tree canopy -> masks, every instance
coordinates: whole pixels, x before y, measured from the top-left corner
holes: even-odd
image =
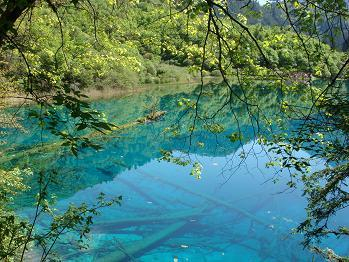
[[[106,86],[123,90],[149,83],[162,83],[198,80],[201,84],[195,99],[181,98],[178,104],[190,118],[190,129],[185,131],[190,138],[189,151],[193,132],[200,126],[213,133],[223,133],[224,124],[211,121],[219,113],[229,109],[233,100],[243,104],[258,142],[280,156],[269,164],[290,171],[289,188],[296,187],[299,180],[304,186],[304,195],[308,198],[307,217],[297,230],[305,233],[304,245],[329,259],[344,259],[328,251],[319,249],[315,242],[329,235],[348,237],[347,227],[329,228],[327,221],[331,216],[348,205],[349,199],[346,184],[348,176],[348,91],[344,81],[348,78],[347,32],[349,12],[347,1],[313,0],[275,0],[261,7],[256,1],[190,0],[174,1],[40,0],[0,0],[0,66],[1,94],[0,107],[4,107],[14,96],[34,102],[39,106],[28,114],[43,130],[47,130],[61,141],[57,146],[68,147],[76,157],[83,148],[101,149],[85,132],[109,133],[117,128],[104,114],[91,108],[84,93],[94,88],[103,90]],[[44,248],[43,261],[47,258],[51,248],[42,236],[33,234],[35,220],[32,224],[21,221],[13,212],[5,207],[11,202],[11,195],[27,188],[22,182],[22,176],[31,176],[30,169],[9,168],[6,163],[0,168],[1,235],[2,258],[17,255],[19,247],[23,250],[19,257],[23,258],[29,242],[37,242]],[[99,208],[120,202],[121,197],[107,202],[102,195],[95,206],[70,207],[65,214],[54,217],[48,236],[54,243],[62,229],[77,230],[83,236]],[[261,102],[248,91],[259,86],[260,80],[268,84],[272,91],[283,97],[279,110],[280,116],[294,123],[298,127],[289,134],[277,131],[284,123],[271,121]],[[50,199],[46,186],[56,174],[53,170],[40,170],[36,215],[50,212]],[[205,96],[204,80],[207,76],[220,77],[223,83],[219,96],[223,99],[211,104],[216,112],[208,112],[201,102]],[[2,140],[6,144],[6,128],[21,128],[20,121],[1,110]],[[163,160],[193,165],[193,176],[200,177],[200,164],[174,158],[170,151],[163,151]],[[316,159],[325,160],[325,169],[313,173],[309,168]],[[313,152],[308,159],[296,159],[295,154],[302,149]],[[242,139],[242,131],[229,135],[232,143]],[[287,99],[289,95],[302,99],[301,104]],[[181,132],[176,126],[171,129],[174,133]],[[73,215],[79,214],[73,221],[69,221]],[[315,80],[321,80],[323,84],[317,85]],[[17,247],[10,247],[11,240]],[[66,110],[66,116],[62,116],[62,110]]]

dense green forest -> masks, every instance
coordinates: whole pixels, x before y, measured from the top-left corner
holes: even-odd
[[[197,77],[201,65],[202,51],[205,35],[205,17],[198,16],[188,19],[186,14],[177,12],[169,17],[167,7],[160,3],[144,1],[138,4],[126,3],[116,3],[105,1],[95,1],[96,16],[94,21],[89,10],[78,10],[73,7],[68,8],[57,17],[50,9],[49,5],[44,3],[32,11],[30,22],[23,20],[17,32],[22,38],[23,52],[33,75],[38,82],[38,88],[46,89],[66,83],[75,84],[82,88],[133,88],[145,83],[163,83],[177,81],[182,82]],[[309,73],[316,77],[329,77],[337,71],[343,56],[340,52],[334,52],[325,44],[320,43],[315,39],[309,39],[307,43],[310,62],[305,51],[293,52],[298,48],[300,41],[295,33],[284,33],[284,29],[277,26],[262,26],[257,24],[250,27],[252,33],[262,46],[271,65],[284,74],[295,72]],[[245,36],[241,36],[239,30],[229,25],[229,19],[221,20],[227,27],[226,32],[222,32],[233,47],[231,61],[242,69],[264,77],[272,72],[259,70],[267,66],[251,41],[245,41]],[[13,51],[2,52],[2,73],[7,75],[18,81],[26,74],[26,66],[22,61],[16,50],[18,59],[14,59]],[[204,67],[205,75],[220,76],[215,50],[219,48],[212,38]],[[248,23],[247,18],[240,14],[241,21]]]
[[[57,170],[55,165],[70,157],[91,159],[89,154],[96,154],[91,161],[97,168],[99,159],[97,153],[113,141],[120,141],[120,154],[128,156],[127,161],[114,172],[138,167],[155,158],[182,166],[191,166],[190,175],[200,180],[203,166],[189,154],[220,156],[235,153],[243,144],[253,141],[271,155],[267,167],[276,167],[289,173],[287,185],[291,190],[300,187],[307,200],[306,217],[297,227],[295,231],[304,235],[303,245],[320,257],[333,261],[346,261],[346,257],[317,245],[322,239],[332,235],[347,240],[348,228],[344,225],[328,226],[328,219],[347,206],[349,198],[346,182],[348,177],[348,86],[347,24],[349,15],[347,2],[326,0],[308,1],[286,0],[269,2],[262,6],[257,1],[168,1],[146,0],[142,1],[84,0],[0,0],[0,243],[0,259],[7,261],[23,261],[35,246],[42,247],[41,261],[56,259],[52,250],[66,230],[77,232],[79,246],[83,247],[95,218],[101,209],[122,204],[122,196],[109,198],[102,192],[93,204],[69,205],[64,212],[55,212],[56,198],[71,196],[74,192],[107,179],[89,178],[74,186],[75,169]],[[129,101],[127,113],[122,106],[119,113],[95,105],[91,100],[116,94],[145,93],[151,94],[146,99],[142,96]],[[34,219],[27,220],[16,213],[22,198],[35,204]],[[38,128],[41,135],[30,137],[36,142],[15,144],[11,133],[29,134]],[[153,140],[146,136],[151,130],[150,122],[154,122],[168,140]],[[45,232],[38,230],[37,219],[41,216],[49,216],[51,223]],[[172,91],[170,85],[189,84],[199,85],[193,89]],[[123,132],[138,139],[122,144]],[[231,148],[215,149],[215,143],[229,144]],[[295,157],[301,149],[309,153],[310,157]],[[318,170],[315,163],[323,160],[324,168]],[[165,85],[165,91],[156,90],[157,85]],[[116,114],[121,119],[117,121],[107,113]],[[171,115],[166,115],[174,108],[179,109]],[[184,156],[177,156],[174,151],[182,152]],[[151,92],[159,93],[159,101]],[[177,104],[170,104],[169,95]],[[241,153],[240,158],[246,159],[247,155]]]

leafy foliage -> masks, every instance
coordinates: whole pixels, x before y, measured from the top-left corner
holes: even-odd
[[[278,22],[284,20],[284,26],[265,27],[256,23],[266,10],[255,9],[255,1],[242,1],[235,5],[229,1],[137,1],[96,1],[92,3],[86,0],[40,1],[29,0],[17,1],[0,0],[0,42],[5,53],[0,69],[1,93],[24,93],[27,98],[37,103],[38,108],[30,113],[30,117],[35,118],[40,128],[48,130],[63,141],[63,146],[68,146],[75,156],[84,147],[101,148],[80,134],[89,129],[105,132],[115,127],[102,114],[90,108],[80,89],[92,87],[102,89],[106,86],[127,88],[136,86],[140,83],[160,83],[185,80],[190,76],[177,66],[185,66],[195,74],[200,73],[201,78],[207,75],[221,75],[226,88],[226,94],[218,97],[219,103],[212,103],[211,111],[202,107],[200,101],[210,99],[212,92],[205,90],[203,82],[195,100],[183,97],[178,100],[178,105],[189,117],[190,125],[170,127],[166,130],[175,135],[187,132],[192,147],[192,137],[199,125],[216,135],[223,134],[233,143],[248,138],[240,131],[228,134],[223,123],[217,123],[214,118],[230,109],[237,118],[231,102],[242,104],[248,115],[248,120],[258,141],[278,154],[278,158],[268,165],[277,165],[290,171],[290,187],[296,187],[298,179],[305,184],[304,194],[308,197],[308,217],[298,229],[306,232],[305,245],[312,245],[314,239],[320,239],[329,234],[340,236],[349,235],[345,226],[331,231],[327,222],[330,216],[346,206],[349,199],[346,185],[348,169],[348,93],[340,88],[339,78],[348,78],[347,66],[349,62],[347,54],[333,50],[335,40],[341,33],[347,39],[348,4],[344,1],[297,1],[293,0],[275,1],[270,4],[277,12],[274,17]],[[52,182],[52,171],[44,170],[39,173],[36,219],[42,213],[53,215],[53,222],[49,231],[44,235],[34,233],[35,220],[31,224],[20,220],[9,210],[3,209],[1,233],[4,237],[2,247],[12,246],[14,240],[18,247],[22,247],[21,260],[30,242],[39,243],[43,249],[42,260],[46,259],[60,235],[69,229],[80,232],[80,240],[86,235],[98,208],[117,203],[122,199],[106,201],[102,198],[91,209],[84,204],[78,207],[72,206],[63,214],[55,214],[50,207],[52,201],[46,184]],[[256,79],[271,81],[279,95],[291,94],[304,100],[296,106],[288,100],[280,102],[280,116],[296,122],[298,129],[290,136],[273,132],[274,125],[282,126],[285,122],[280,118],[275,124],[261,108],[262,101],[246,90],[253,88]],[[13,171],[1,171],[6,180],[0,182],[2,201],[7,204],[11,202],[9,196],[17,190],[25,189],[19,176],[21,172],[17,169]],[[173,156],[171,151],[163,150],[163,159],[182,165],[193,164],[192,175],[199,179],[203,170],[199,163]],[[310,168],[315,159],[325,159],[326,168],[311,174]],[[327,87],[322,90],[313,84],[314,77],[330,80]],[[310,158],[298,158],[294,153],[302,149],[314,152]],[[6,113],[1,113],[0,122],[10,126],[16,125]],[[10,247],[1,254],[4,258],[16,255],[15,250]],[[197,140],[197,145],[201,147],[206,144]],[[249,24],[251,18],[255,18],[254,25]],[[238,83],[237,88],[233,85],[234,81]]]

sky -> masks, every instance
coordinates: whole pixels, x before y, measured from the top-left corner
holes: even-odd
[[[258,1],[260,5],[264,5],[267,1],[268,0],[256,0]]]

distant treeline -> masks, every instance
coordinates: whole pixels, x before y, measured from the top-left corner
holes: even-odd
[[[13,80],[25,79],[29,67],[37,89],[47,90],[51,87],[60,87],[73,84],[85,88],[93,87],[100,89],[106,87],[129,88],[145,83],[160,83],[186,81],[193,76],[197,76],[202,65],[203,49],[207,28],[207,16],[195,14],[195,10],[186,13],[175,10],[169,14],[168,6],[161,1],[123,1],[119,2],[96,0],[93,9],[80,10],[66,8],[64,13],[55,14],[44,4],[39,8],[34,9],[30,20],[24,19],[20,22],[17,36],[21,43],[20,49],[28,64],[23,63],[22,56],[12,55],[19,50],[6,50],[0,57],[0,76],[4,75]],[[268,65],[253,42],[241,33],[240,29],[223,19],[221,21],[227,29],[222,31],[222,36],[231,46],[230,50],[224,49],[220,50],[225,57],[229,57],[233,69],[239,69],[249,74],[268,78],[270,68],[285,74],[302,72],[319,77],[328,77],[337,70],[343,53],[331,51],[331,47],[314,39],[307,40],[307,48],[310,55],[300,48],[301,44],[295,33],[285,33],[281,26],[284,20],[278,8],[262,6],[253,1],[247,12],[245,8],[236,16],[244,23],[254,24],[249,28],[268,57]],[[216,39],[211,35],[206,44],[206,57],[203,65],[204,75],[220,76],[220,71],[218,65],[219,47]],[[242,6],[237,6],[236,1],[232,1],[232,12],[238,12]]]

